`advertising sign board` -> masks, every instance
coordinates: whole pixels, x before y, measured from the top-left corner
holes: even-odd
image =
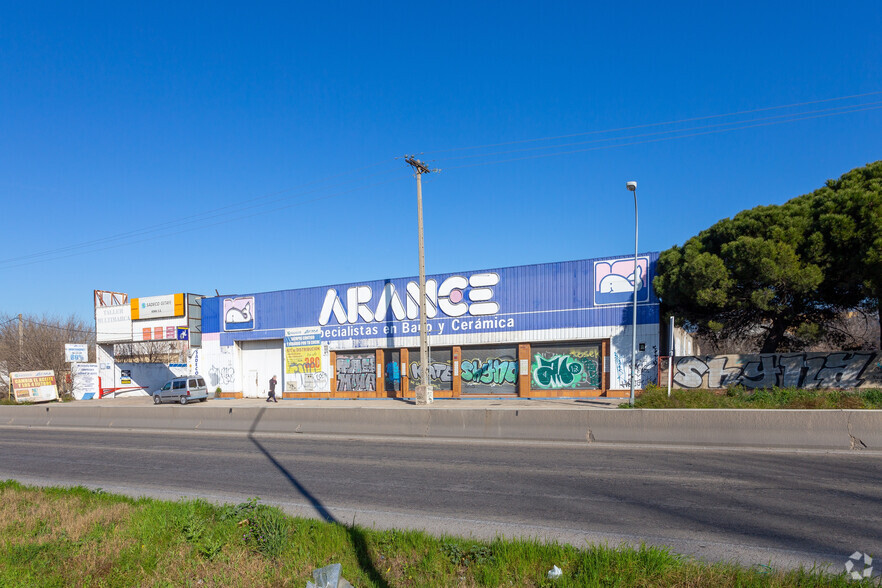
[[[284,342],[285,348],[285,389],[293,391],[306,391],[310,392],[329,391],[330,375],[329,377],[330,357],[327,345],[322,343],[321,328],[317,327],[286,329]]]
[[[131,307],[128,303],[123,305],[96,307],[95,310],[96,332],[96,339],[98,343],[122,342],[132,341],[131,311]]]
[[[525,332],[537,332],[541,340],[552,330],[569,329],[568,333],[558,335],[567,339],[594,338],[627,324],[625,317],[631,310],[636,285],[638,306],[637,320],[640,325],[657,325],[659,321],[659,299],[651,287],[659,254],[639,255],[635,268],[634,257],[612,257],[426,276],[425,300],[421,301],[417,278],[394,278],[321,287],[222,297],[206,298],[203,302],[202,333],[219,333],[222,346],[232,345],[235,340],[278,336],[282,329],[320,326],[322,341],[332,345],[393,347],[412,344],[420,332],[420,306],[426,305],[427,331],[433,337],[450,337],[461,343],[484,343],[526,340]]]
[[[130,303],[131,309],[131,320],[137,320],[170,317],[178,317],[185,316],[185,297],[183,293],[178,294],[137,298],[133,298]]]
[[[73,378],[73,395],[78,400],[85,400],[99,397],[99,372],[97,363],[78,363],[72,368]]]
[[[84,362],[88,361],[88,344],[65,344],[65,354],[66,362],[72,363],[75,362]]]
[[[9,374],[14,397],[17,402],[38,402],[56,400],[58,399],[58,394],[54,371],[50,370],[40,370],[42,371],[19,372],[13,372]]]
[[[225,331],[234,331],[253,330],[255,326],[254,317],[254,311],[255,305],[253,296],[248,297],[241,297],[223,300],[223,318]]]

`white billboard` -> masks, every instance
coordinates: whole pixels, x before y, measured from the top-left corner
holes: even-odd
[[[146,319],[151,319],[171,317],[183,317],[186,313],[184,294],[177,294],[137,298],[132,299],[130,304],[131,308],[131,318],[133,321]]]
[[[65,344],[65,354],[66,362],[70,363],[87,362],[88,360],[88,344]]]
[[[73,395],[78,400],[97,399],[99,396],[99,369],[97,363],[79,363],[74,366],[72,371],[73,377]]]
[[[97,343],[126,342],[132,340],[131,308],[129,304],[115,306],[95,307],[96,333]]]

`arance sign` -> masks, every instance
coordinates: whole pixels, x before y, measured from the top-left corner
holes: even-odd
[[[419,283],[412,281],[407,283],[404,292],[400,291],[389,281],[378,292],[366,285],[349,287],[344,293],[332,288],[327,290],[318,319],[320,326],[327,326],[332,318],[340,325],[390,321],[415,320],[420,316]],[[496,273],[476,273],[467,277],[459,275],[451,276],[438,283],[435,279],[426,280],[426,313],[428,318],[434,318],[440,314],[452,318],[468,314],[472,316],[490,316],[499,312],[499,304],[492,300],[494,293],[493,288],[499,284],[500,276]]]

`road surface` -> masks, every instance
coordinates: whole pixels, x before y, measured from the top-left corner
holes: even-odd
[[[874,452],[763,451],[522,443],[450,442],[385,439],[164,432],[148,432],[0,427],[0,479],[14,478],[26,484],[98,486],[110,492],[166,498],[201,497],[218,502],[238,502],[254,496],[296,514],[383,528],[418,528],[433,532],[488,538],[496,535],[537,537],[580,545],[593,542],[666,545],[678,552],[714,561],[727,560],[784,567],[822,563],[837,573],[852,552],[882,553],[882,454]]]

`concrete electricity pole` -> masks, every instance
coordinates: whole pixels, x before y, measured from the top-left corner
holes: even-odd
[[[405,156],[405,160],[414,170],[417,183],[418,231],[419,279],[420,338],[420,363],[421,379],[416,391],[416,404],[433,404],[433,390],[429,384],[428,353],[428,340],[425,273],[423,218],[421,187],[421,174],[440,170],[429,170],[424,163],[411,156]]]
[[[19,365],[18,370],[22,370],[23,354],[23,323],[22,314],[18,314],[18,325],[19,347]]]

